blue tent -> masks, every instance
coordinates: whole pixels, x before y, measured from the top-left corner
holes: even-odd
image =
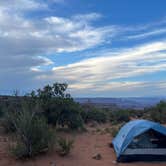
[[[113,140],[112,142],[117,156],[117,158],[119,158],[127,148],[134,138],[151,129],[166,136],[166,128],[157,123],[151,121],[145,120],[134,120],[129,122],[122,127],[117,135]]]

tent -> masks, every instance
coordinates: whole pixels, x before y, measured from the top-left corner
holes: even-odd
[[[162,160],[166,160],[166,128],[157,123],[151,121],[145,120],[134,120],[129,122],[122,127],[117,135],[113,140],[112,143],[117,156],[117,161],[123,162],[128,161],[142,161],[146,160],[151,161],[156,160],[160,161]]]

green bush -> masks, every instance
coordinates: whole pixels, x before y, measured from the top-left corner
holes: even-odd
[[[73,99],[64,99],[63,101],[63,105],[61,107],[60,113],[58,119],[58,125],[62,126],[63,127],[67,126],[68,128],[73,129],[82,129],[83,127],[83,121],[81,115],[81,108],[79,104],[74,102]]]
[[[12,123],[13,123],[16,130],[16,143],[14,147],[12,147],[12,150],[13,154],[19,158],[26,157],[32,157],[38,154],[39,153],[48,151],[53,145],[55,140],[54,133],[51,131],[43,118],[38,118],[40,117],[36,116],[34,112],[32,113],[28,111],[24,110],[20,112],[19,112],[17,116],[12,119]]]
[[[149,109],[148,111],[150,120],[151,120],[162,123],[166,123],[166,102],[162,101],[159,103],[154,107]]]
[[[13,121],[16,117],[17,116],[15,111],[13,111],[5,110],[5,112],[1,122],[2,127],[3,127],[5,132],[7,133],[11,133],[16,131],[15,127],[13,123]]]
[[[69,154],[72,148],[73,148],[74,140],[62,138],[59,138],[58,141],[58,152],[61,156],[65,156]]]
[[[4,114],[3,110],[3,106],[0,105],[0,118],[2,118]]]
[[[38,105],[40,105],[41,110],[41,114],[43,114],[47,120],[48,123],[56,126],[57,125],[63,127],[67,127],[73,129],[78,129],[82,128],[83,124],[82,118],[80,114],[81,109],[80,105],[73,100],[70,96],[70,95],[65,93],[65,92],[67,88],[67,84],[62,84],[56,83],[51,86],[49,84],[42,89],[37,90],[39,91],[32,91],[30,95],[30,98],[33,98],[36,102],[37,100]]]
[[[116,124],[120,123],[127,122],[130,120],[130,116],[131,116],[133,115],[129,113],[131,112],[127,110],[118,110],[116,111],[110,111],[109,114],[109,119],[111,123]]]
[[[32,112],[36,114],[37,113],[36,108],[37,105],[36,104],[32,104],[32,101],[29,99],[23,99],[22,101],[18,101],[18,103],[15,102],[15,103],[12,102],[7,106],[3,109],[4,115],[3,113],[2,121],[1,125],[2,125],[7,133],[14,132],[16,131],[15,125],[14,123],[17,118],[22,111],[23,110],[30,110],[31,114]]]
[[[107,114],[104,110],[93,107],[92,107],[87,110],[86,110],[85,106],[83,110],[81,113],[81,115],[85,123],[91,121],[95,121],[99,123],[103,123],[107,121]]]

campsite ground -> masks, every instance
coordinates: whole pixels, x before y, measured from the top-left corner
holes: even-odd
[[[116,165],[123,166],[156,166],[160,165],[162,166],[166,166],[166,162],[156,163],[154,162],[150,163],[138,162],[122,164],[118,163],[115,162],[116,158],[115,154],[113,149],[109,147],[109,143],[111,142],[111,137],[109,133],[105,132],[105,128],[109,127],[108,124],[107,125],[103,125],[92,127],[88,127],[88,131],[83,133],[72,133],[64,134],[62,131],[61,135],[62,134],[69,137],[73,137],[75,140],[74,147],[70,155],[66,157],[62,157],[58,156],[56,152],[52,152],[52,153],[46,155],[42,155],[32,160],[22,161],[17,160],[10,156],[8,153],[9,142],[5,135],[1,135],[0,140],[0,166],[112,166]],[[102,158],[101,160],[96,160],[92,158],[94,155],[99,154],[97,153],[101,154]]]

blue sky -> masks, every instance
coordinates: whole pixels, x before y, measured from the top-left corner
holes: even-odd
[[[0,83],[0,94],[8,94],[17,88],[22,93],[41,87],[46,84],[50,84],[54,82],[65,82],[69,84],[69,92],[75,97],[125,97],[134,96],[138,97],[145,96],[165,96],[166,92],[166,0],[153,0],[149,1],[141,0],[137,1],[131,0],[105,0],[103,1],[95,0],[6,0],[0,2]]]

